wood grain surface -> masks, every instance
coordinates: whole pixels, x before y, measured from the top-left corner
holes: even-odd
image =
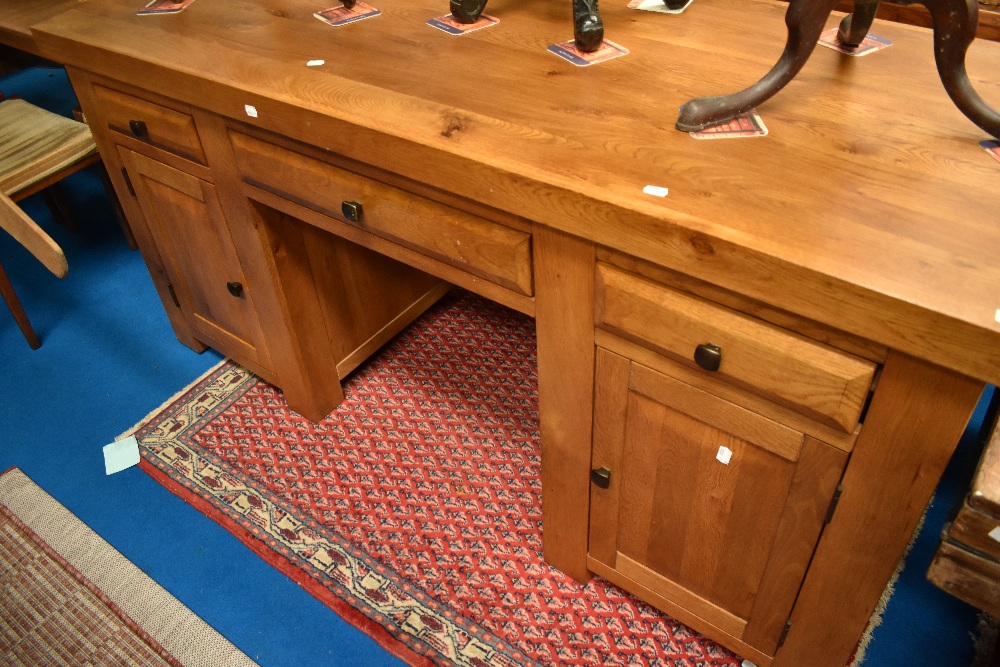
[[[33,28],[45,55],[169,94],[179,100],[254,124],[642,258],[985,380],[1000,382],[1000,262],[1000,237],[995,214],[1000,164],[977,145],[986,137],[947,99],[934,68],[931,32],[890,22],[875,24],[893,46],[860,59],[819,48],[796,80],[759,110],[771,133],[759,139],[697,141],[673,128],[677,107],[691,97],[737,91],[765,74],[785,43],[784,4],[770,1],[700,0],[679,17],[604,7],[607,37],[631,50],[624,58],[581,69],[545,51],[572,34],[568,13],[561,3],[498,2],[490,8],[501,24],[458,38],[423,25],[448,9],[442,2],[385,0],[380,16],[336,29],[313,18],[314,4],[300,0],[197,2],[175,16],[136,16],[134,4],[121,0],[92,0]],[[969,76],[988,102],[1000,107],[1000,45],[977,40],[969,53]],[[642,194],[647,183],[670,188],[664,199]]]

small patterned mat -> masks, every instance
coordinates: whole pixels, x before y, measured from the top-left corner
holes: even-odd
[[[253,662],[156,584],[17,469],[10,469],[0,477],[0,592],[0,664],[7,666],[42,667],[67,665],[100,667],[125,665],[143,667],[223,665],[253,667]]]

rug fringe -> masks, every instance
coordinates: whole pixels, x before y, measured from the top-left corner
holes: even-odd
[[[214,373],[222,366],[231,360],[224,358],[200,375],[194,380],[178,391],[156,408],[150,412],[137,423],[121,434],[114,438],[116,442],[133,434],[142,426],[148,422],[164,410],[173,404],[182,396]]]
[[[916,541],[923,529],[928,510],[933,503],[933,497],[920,519],[913,533],[907,546],[883,592],[872,614],[867,627],[858,644],[853,658],[847,667],[860,667],[864,660],[867,649],[873,638],[874,632],[880,625],[890,600],[895,591],[895,586],[905,567],[906,561]]]

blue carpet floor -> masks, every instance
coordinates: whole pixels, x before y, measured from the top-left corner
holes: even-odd
[[[95,172],[86,171],[65,180],[66,193],[79,216],[79,231],[73,233],[54,223],[38,196],[22,204],[65,250],[71,270],[65,279],[57,280],[5,234],[0,231],[0,256],[43,344],[39,351],[30,350],[6,309],[0,305],[0,471],[15,465],[262,666],[377,665],[401,664],[378,646],[250,552],[224,530],[134,468],[105,477],[101,449],[221,359],[212,351],[198,355],[176,341],[139,253],[128,250]],[[971,427],[936,500],[864,663],[865,667],[967,667],[972,659],[976,611],[928,584],[923,576],[955,491],[977,457],[975,429]],[[0,92],[18,94],[41,106],[66,115],[76,102],[62,70],[34,68],[0,78]]]

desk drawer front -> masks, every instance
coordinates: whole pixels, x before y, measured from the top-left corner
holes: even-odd
[[[747,388],[849,433],[856,427],[876,369],[872,364],[745,315],[677,291],[605,263],[599,263],[597,268],[596,303],[596,325],[697,367],[710,368],[717,362],[717,368],[706,372]]]
[[[275,194],[462,269],[525,295],[532,295],[531,250],[530,234],[495,223],[312,158],[233,131],[231,137],[239,168],[245,180]],[[346,218],[342,208],[343,202],[360,202],[363,211],[357,220]]]
[[[117,132],[150,144],[202,164],[207,163],[193,118],[189,115],[97,84],[93,88],[101,106],[101,111],[110,129]]]

